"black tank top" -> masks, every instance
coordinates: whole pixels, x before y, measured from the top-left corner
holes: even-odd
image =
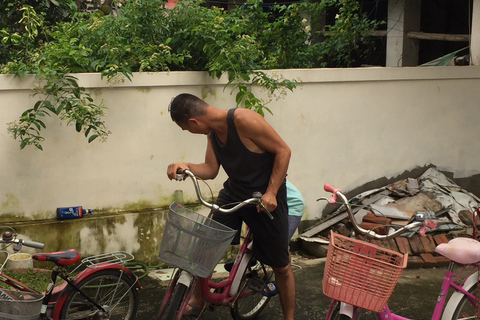
[[[263,194],[266,190],[272,170],[275,156],[271,153],[267,152],[259,153],[252,152],[245,147],[238,135],[233,116],[235,108],[228,110],[227,117],[227,124],[228,128],[226,141],[224,144],[220,141],[216,132],[212,131],[210,136],[214,152],[219,163],[224,169],[228,176],[224,184],[224,189],[220,192],[235,201],[242,201],[248,198],[252,197],[253,192],[258,191]]]

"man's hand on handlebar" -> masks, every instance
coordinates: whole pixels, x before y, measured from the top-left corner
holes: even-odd
[[[273,195],[269,193],[266,193],[261,196],[262,206],[269,212],[271,212],[275,210],[277,206],[276,196]],[[259,206],[257,206],[258,213],[259,212],[264,208],[262,208]]]
[[[189,169],[188,164],[183,162],[176,162],[168,165],[167,170],[167,175],[170,180],[174,180],[172,179],[178,180],[177,175],[178,171],[184,169]]]

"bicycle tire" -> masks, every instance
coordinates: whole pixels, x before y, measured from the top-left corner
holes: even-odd
[[[83,293],[87,295],[107,310],[109,314],[104,317],[113,320],[134,320],[138,305],[138,295],[135,286],[135,280],[125,273],[120,270],[112,269],[106,269],[95,272],[79,282],[77,286]],[[96,320],[95,314],[98,314],[98,318],[102,318],[98,309],[88,301],[78,292],[73,288],[71,288],[60,312],[60,319],[85,319],[89,316]]]
[[[456,307],[452,317],[452,320],[470,319],[475,319],[476,312],[475,307],[475,305],[471,303],[468,299],[466,295],[463,295],[463,296]],[[470,294],[476,295],[477,284],[475,284],[469,291]]]
[[[340,314],[340,301],[335,301],[335,303],[329,316],[326,320],[351,320],[351,318],[350,317],[346,315]]]
[[[178,313],[180,308],[181,304],[185,297],[185,293],[187,292],[188,287],[181,283],[177,283],[175,288],[174,289],[172,296],[171,296],[169,305],[167,305],[166,309],[163,315],[159,315],[157,319],[160,320],[171,320],[176,319]]]
[[[263,310],[269,302],[270,298],[262,295],[261,291],[268,282],[272,280],[273,271],[266,271],[265,266],[258,262],[255,266],[246,268],[246,270],[241,280],[240,285],[241,290],[237,299],[230,310],[234,320],[246,320],[255,319]],[[254,279],[261,282],[262,284],[259,289],[252,288],[249,285]]]

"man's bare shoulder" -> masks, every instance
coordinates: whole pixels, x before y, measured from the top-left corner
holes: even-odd
[[[256,123],[260,122],[261,123],[265,122],[265,120],[261,115],[254,111],[250,109],[244,108],[236,108],[234,115],[234,119],[236,124],[239,125],[247,125]]]

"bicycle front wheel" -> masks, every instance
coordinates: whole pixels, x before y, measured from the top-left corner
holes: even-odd
[[[179,315],[178,314],[182,301],[186,298],[185,295],[187,291],[188,287],[181,283],[177,283],[175,287],[172,295],[164,312],[158,315],[157,320],[170,320],[177,319]]]
[[[349,316],[340,314],[340,301],[335,301],[333,307],[331,311],[326,319],[329,320],[350,320],[351,318]]]
[[[122,320],[134,320],[138,305],[138,297],[135,285],[135,280],[120,270],[112,269],[107,269],[98,271],[88,276],[77,284],[82,293],[90,298],[105,309],[107,314],[99,310],[80,293],[71,287],[60,313],[60,319],[99,319]]]
[[[476,314],[475,305],[470,301],[469,301],[467,296],[465,295],[464,294],[457,306],[453,314],[452,320],[471,319],[476,319]],[[477,285],[475,284],[468,292],[475,296],[476,294]]]
[[[241,291],[237,299],[231,309],[231,314],[234,320],[246,320],[255,319],[263,310],[271,298],[263,295],[261,293],[267,283],[272,280],[273,271],[269,270],[261,263],[257,263],[257,265],[253,267],[248,267],[241,281],[241,286],[240,284]]]

